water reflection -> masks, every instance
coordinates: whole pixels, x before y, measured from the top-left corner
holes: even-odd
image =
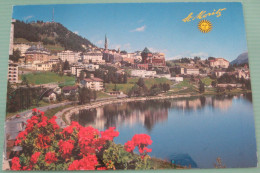
[[[216,162],[216,158],[220,157],[225,165],[230,168],[233,167],[255,167],[257,162],[256,153],[256,144],[254,126],[254,120],[251,94],[245,95],[233,95],[211,96],[189,98],[147,101],[143,102],[133,102],[109,105],[90,110],[82,110],[79,114],[71,116],[71,120],[78,121],[81,125],[86,126],[92,125],[100,130],[104,130],[111,126],[115,126],[120,133],[119,137],[115,138],[116,143],[124,144],[136,134],[145,133],[151,136],[153,143],[150,147],[152,150],[151,157],[155,157],[169,160],[173,160],[178,164],[189,167],[189,165],[194,168],[213,168]]]
[[[120,103],[116,104],[108,105],[94,109],[86,110],[82,110],[76,115],[74,114],[71,118],[72,121],[77,121],[83,126],[88,126],[90,125],[101,130],[106,129],[109,127],[129,126],[131,127],[136,124],[140,124],[145,127],[149,131],[151,131],[155,125],[155,124],[167,121],[168,117],[168,109],[179,109],[185,112],[195,112],[207,106],[224,112],[228,110],[232,105],[233,100],[242,97],[246,99],[251,102],[252,98],[251,94],[244,94],[242,95],[232,95],[210,96],[205,96],[190,98],[183,98],[175,100],[171,99],[167,100],[160,100],[140,101],[125,103]]]

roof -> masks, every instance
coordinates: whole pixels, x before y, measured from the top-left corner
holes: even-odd
[[[43,46],[37,45],[38,46],[34,45],[32,46],[28,49],[27,50],[25,53],[29,53],[27,54],[32,53],[42,53],[49,54],[50,53],[49,50],[45,49]]]
[[[64,91],[66,91],[75,90],[79,87],[77,86],[66,86],[61,89]]]
[[[210,60],[210,62],[214,62],[220,60],[224,60],[222,61],[230,62],[223,58],[215,58],[214,60]]]
[[[55,92],[51,90],[51,91],[48,92],[44,94],[44,97],[49,97],[52,93],[57,94]]]
[[[143,53],[151,53],[149,49],[148,49],[146,46],[142,52]]]
[[[103,80],[99,78],[94,78],[96,77],[92,78],[85,78],[84,80],[87,82],[103,82]]]

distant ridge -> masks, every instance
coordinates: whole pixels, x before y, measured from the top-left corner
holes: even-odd
[[[248,63],[248,52],[243,52],[245,53],[240,54],[237,58],[230,63],[232,65],[237,64],[235,65],[245,64],[243,63]]]

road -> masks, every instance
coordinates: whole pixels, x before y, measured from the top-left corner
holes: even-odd
[[[27,110],[18,114],[22,117],[18,118],[16,118],[16,115],[13,116],[7,119],[5,123],[5,133],[8,141],[9,140],[14,140],[20,131],[22,131],[24,127],[23,126],[23,122],[26,123],[27,119],[29,119],[31,116],[31,110]],[[66,102],[62,103],[54,104],[37,108],[38,110],[46,112],[48,109],[50,109],[66,105],[73,103],[71,102]]]

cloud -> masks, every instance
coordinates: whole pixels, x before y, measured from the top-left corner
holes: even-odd
[[[35,16],[29,15],[31,16],[27,16],[23,18],[25,21],[30,19],[34,17]]]
[[[193,57],[197,57],[195,56],[200,57],[203,59],[208,58],[209,54],[208,56],[208,53],[204,52],[200,52],[196,53],[191,53],[190,56]]]
[[[98,45],[103,45],[104,43],[104,41],[103,40],[99,40],[95,43]]]
[[[116,51],[119,47],[121,50],[121,44],[112,44],[111,47],[111,49],[116,49]]]
[[[141,23],[145,21],[142,19],[141,19],[137,21],[137,23]]]
[[[74,31],[74,33],[78,35],[80,33],[78,31]]]
[[[144,25],[140,27],[130,31],[131,32],[141,32],[145,31],[146,27],[146,25]]]
[[[152,47],[148,47],[149,50],[154,53],[157,52],[161,53],[165,53],[165,54],[169,51],[166,49],[157,49]]]
[[[122,46],[122,50],[130,50],[131,48],[131,44],[129,43],[127,43]]]
[[[198,57],[202,58],[200,59],[205,59],[209,57],[208,53],[204,52],[190,53],[192,52],[183,52],[183,53],[176,55],[172,57],[166,59],[180,59],[185,57],[189,58],[193,58],[197,56]]]

